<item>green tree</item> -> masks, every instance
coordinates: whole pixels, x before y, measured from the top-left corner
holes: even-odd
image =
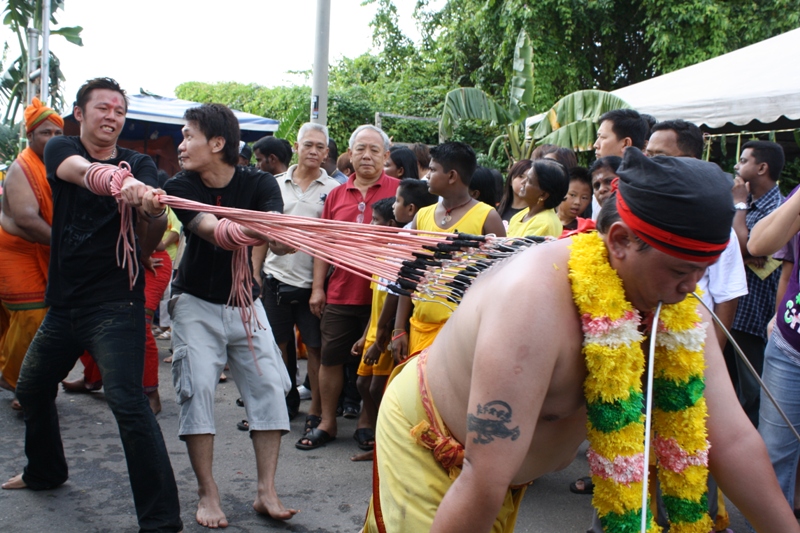
[[[6,107],[3,123],[9,125],[14,124],[18,113],[27,100],[26,89],[26,76],[29,51],[27,47],[26,29],[30,27],[42,31],[42,1],[49,1],[51,13],[50,24],[50,35],[61,35],[70,42],[82,46],[81,27],[69,27],[57,28],[58,23],[55,17],[56,12],[64,6],[61,0],[8,0],[3,13],[3,24],[9,27],[16,35],[21,53],[19,57],[5,65],[5,73],[0,80],[0,99]],[[64,76],[60,69],[60,62],[54,54],[50,53],[50,66],[49,95],[43,95],[42,100],[57,109],[63,109],[65,101],[60,82],[64,81]],[[33,51],[39,56],[40,51]]]

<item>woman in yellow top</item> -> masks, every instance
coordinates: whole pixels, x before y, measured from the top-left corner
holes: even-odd
[[[548,159],[534,160],[519,195],[524,199],[528,207],[513,216],[509,222],[507,233],[508,237],[543,236],[559,237],[564,229],[554,209],[562,202],[568,190],[569,184],[568,174],[565,167],[559,162]]]

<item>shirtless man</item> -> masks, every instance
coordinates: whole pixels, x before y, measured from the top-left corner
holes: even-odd
[[[488,532],[512,530],[522,491],[511,489],[569,465],[586,436],[587,412],[583,388],[587,370],[582,353],[583,333],[568,274],[572,240],[566,240],[529,249],[492,269],[477,280],[428,351],[406,365],[387,388],[378,421],[376,451],[379,496],[374,494],[364,531]],[[719,168],[687,158],[645,158],[637,149],[626,150],[618,195],[598,225],[611,265],[621,280],[626,299],[646,318],[660,302],[671,305],[685,299],[728,240],[733,209],[729,188]],[[760,532],[800,532],[800,527],[780,492],[762,441],[738,405],[712,328],[707,328],[705,390],[708,413],[709,467],[722,489]],[[692,261],[667,254],[663,241],[642,232],[644,215],[655,211],[658,217],[647,223],[682,240],[701,243],[696,250],[680,248],[684,256],[698,257]],[[438,433],[437,459],[409,433],[431,437],[428,422]],[[683,209],[677,209],[668,196],[673,186],[694,193],[692,198],[681,197]],[[623,197],[628,205],[621,218],[614,210]],[[429,404],[420,400],[426,387]],[[498,408],[487,413],[488,403]],[[457,453],[463,444],[463,461]],[[702,311],[703,323],[710,318]]]

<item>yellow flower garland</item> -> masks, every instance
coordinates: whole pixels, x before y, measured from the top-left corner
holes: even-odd
[[[621,279],[609,264],[607,250],[599,234],[591,233],[574,236],[569,264],[569,272],[574,300],[580,312],[584,334],[584,353],[588,374],[584,384],[588,413],[587,432],[590,443],[588,454],[595,489],[593,502],[606,533],[632,533],[640,531],[643,474],[644,470],[644,427],[642,379],[645,367],[645,357],[641,347],[643,336],[639,333],[640,315],[626,299]],[[706,494],[708,445],[705,421],[707,413],[703,392],[704,384],[704,362],[703,347],[705,332],[694,301],[688,299],[678,304],[663,306],[656,341],[654,371],[653,448],[658,461],[658,475],[672,533],[708,533],[713,525],[708,515]],[[648,509],[648,532],[661,532]]]

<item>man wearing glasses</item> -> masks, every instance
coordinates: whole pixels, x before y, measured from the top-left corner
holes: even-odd
[[[335,269],[324,286],[330,264],[315,258],[314,265],[312,292],[309,304],[312,313],[320,317],[322,340],[319,384],[322,408],[321,420],[317,427],[307,427],[308,431],[296,444],[299,449],[308,450],[317,448],[334,439],[337,433],[336,411],[338,400],[344,384],[343,369],[346,364],[357,365],[359,361],[349,351],[365,329],[370,316],[371,292],[368,281],[341,269]],[[371,206],[380,199],[394,197],[399,181],[383,173],[384,160],[389,156],[390,140],[382,130],[372,125],[361,125],[350,137],[349,152],[355,172],[346,183],[332,190],[326,199],[321,218],[326,219],[369,224],[371,220]],[[366,426],[367,422],[359,420],[359,426]]]

